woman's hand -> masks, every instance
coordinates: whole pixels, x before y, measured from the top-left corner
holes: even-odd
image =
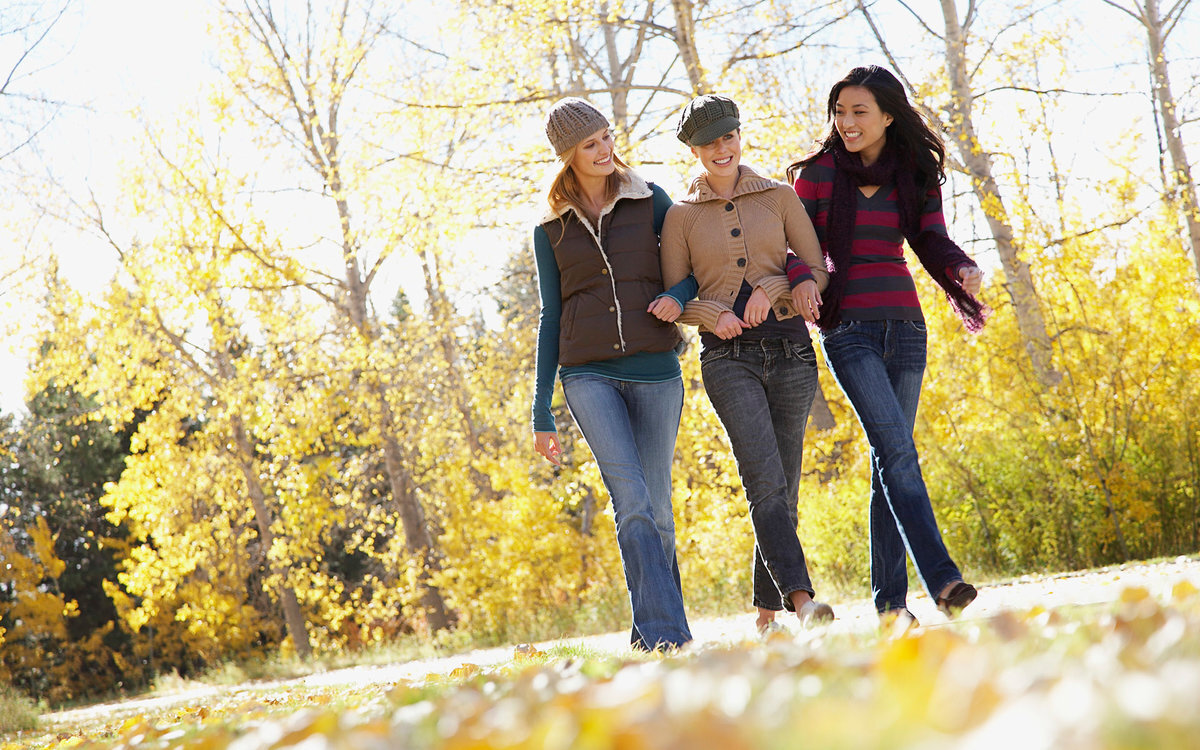
[[[743,314],[743,319],[746,326],[750,327],[754,327],[764,322],[771,310],[771,301],[765,290],[761,287],[756,287],[748,301]]]
[[[727,310],[720,313],[717,323],[713,331],[715,335],[724,340],[732,339],[740,335],[747,326],[746,323],[730,311]]]
[[[678,318],[682,311],[679,306],[678,302],[670,296],[665,295],[657,298],[651,302],[646,311],[660,320],[668,323],[673,322]]]
[[[822,301],[816,281],[811,279],[802,282],[792,289],[791,294],[793,305],[806,322],[816,323],[819,313],[819,308]]]
[[[959,282],[964,291],[973,296],[978,294],[982,287],[983,273],[977,266],[969,265],[959,268]]]
[[[541,455],[555,466],[562,466],[559,458],[561,451],[558,441],[556,432],[535,432],[535,449],[537,453]]]

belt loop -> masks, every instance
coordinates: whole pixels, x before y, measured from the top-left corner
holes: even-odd
[[[785,354],[785,359],[790,360],[793,356],[793,352],[790,340],[785,338],[780,340],[781,345]]]
[[[732,356],[735,360],[740,357],[740,339],[735,338],[731,341],[732,351]]]

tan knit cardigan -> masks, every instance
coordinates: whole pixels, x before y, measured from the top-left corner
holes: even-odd
[[[666,215],[661,241],[662,275],[666,289],[694,273],[700,287],[696,298],[688,302],[678,322],[713,331],[721,311],[731,311],[744,279],[752,288],[762,287],[768,295],[777,318],[784,319],[798,315],[791,302],[791,291],[785,269],[788,246],[810,268],[820,291],[829,284],[816,232],[799,198],[790,186],[761,176],[743,164],[731,200],[714,194],[703,174],[693,179],[687,196],[671,206]]]

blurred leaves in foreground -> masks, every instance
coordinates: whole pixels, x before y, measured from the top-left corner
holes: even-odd
[[[286,689],[239,693],[158,715],[121,718],[100,729],[18,738],[1,747],[226,748],[563,748],[968,748],[1004,746],[1024,748],[1115,748],[1186,747],[1200,734],[1200,591],[1182,580],[1164,603],[1140,588],[1125,588],[1117,602],[1103,608],[1018,611],[900,634],[839,634],[818,630],[787,638],[701,648],[646,661],[556,657],[536,649],[519,649],[509,663],[489,670],[465,663],[449,675],[430,675],[422,681],[321,691]]]

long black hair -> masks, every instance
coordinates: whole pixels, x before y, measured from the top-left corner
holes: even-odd
[[[827,114],[829,121],[829,132],[819,143],[818,149],[788,166],[787,175],[789,182],[794,182],[801,169],[832,149],[841,139],[834,121],[838,99],[842,90],[849,86],[860,86],[870,91],[881,110],[894,119],[888,127],[886,137],[888,146],[897,150],[900,164],[908,165],[915,171],[916,183],[922,193],[944,182],[945,147],[941,139],[909,101],[902,83],[888,69],[875,65],[854,68],[832,87],[828,97]]]

